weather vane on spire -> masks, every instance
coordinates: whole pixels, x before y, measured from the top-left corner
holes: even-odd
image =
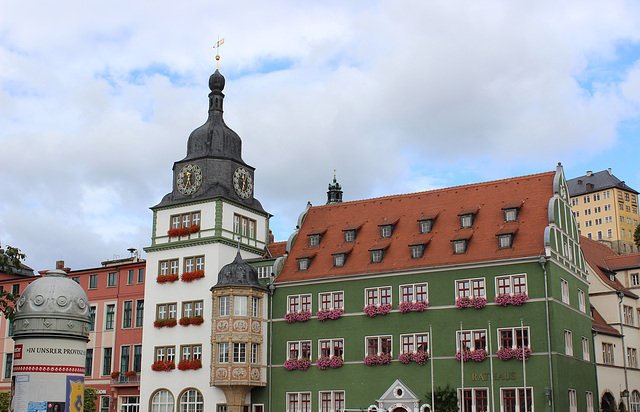
[[[218,35],[218,40],[214,47],[216,50],[216,70],[218,70],[218,65],[220,58],[219,51],[219,47],[223,44],[225,39],[224,38],[220,39]]]

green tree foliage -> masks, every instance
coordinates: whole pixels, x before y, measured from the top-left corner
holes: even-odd
[[[448,384],[445,388],[440,387],[436,387],[434,391],[434,405],[431,404],[432,410],[439,412],[458,412],[458,401],[457,396],[456,389],[450,388]],[[429,403],[431,399],[431,394],[427,394],[426,398]]]
[[[84,412],[96,412],[96,401],[98,397],[97,394],[97,389],[89,387],[84,387]]]
[[[17,248],[8,246],[5,248],[0,248],[0,272],[3,272],[10,276],[14,274],[16,270],[19,270],[23,267],[22,262],[27,256]],[[4,291],[0,293],[0,312],[4,314],[5,318],[12,321],[14,317],[14,309],[18,296],[14,295],[9,292]]]
[[[7,390],[7,392],[0,392],[0,412],[8,412],[10,404],[10,394]]]
[[[633,236],[634,242],[639,249],[640,247],[640,223],[636,228]]]

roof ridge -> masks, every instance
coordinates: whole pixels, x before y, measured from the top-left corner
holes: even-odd
[[[328,204],[313,206],[311,207],[315,209],[333,207],[339,207],[348,204],[369,202],[414,196],[439,192],[448,192],[476,186],[479,187],[488,186],[493,184],[502,183],[519,180],[529,179],[533,177],[555,174],[555,171],[544,172],[507,178],[483,182],[472,183],[423,191],[375,197],[348,201],[344,201],[340,203]]]

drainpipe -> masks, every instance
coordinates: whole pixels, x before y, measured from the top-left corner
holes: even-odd
[[[550,389],[549,394],[549,399],[551,407],[551,411],[554,412],[555,410],[554,390],[553,381],[552,363],[551,352],[550,324],[549,306],[548,283],[548,277],[546,268],[546,264],[547,260],[545,256],[541,256],[538,263],[539,263],[543,271],[544,275],[545,297],[546,320],[547,338],[548,361]],[[526,402],[526,391],[525,393],[525,404]]]
[[[272,362],[273,340],[273,294],[276,286],[272,283],[268,283],[269,303],[269,342],[268,365],[268,388],[269,386],[268,394],[269,412],[271,412],[272,408]]]
[[[619,305],[620,327],[620,332],[622,336],[622,354],[623,362],[625,377],[625,389],[621,395],[621,397],[626,398],[626,409],[629,410],[629,399],[628,380],[628,376],[626,355],[626,351],[624,335],[623,323],[622,302],[623,302],[624,294],[622,291],[618,291],[617,293],[619,300]]]

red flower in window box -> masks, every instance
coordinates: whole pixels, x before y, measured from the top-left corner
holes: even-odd
[[[175,363],[171,361],[157,361],[152,364],[152,370],[157,371],[170,371],[174,369],[175,369]]]
[[[135,378],[137,376],[137,372],[131,370],[124,373],[124,376],[129,379],[131,378]]]
[[[157,328],[169,327],[173,327],[177,325],[177,322],[175,318],[170,318],[166,319],[158,319],[154,321],[154,326]]]
[[[196,233],[201,230],[199,225],[193,225],[191,226],[179,228],[169,229],[167,233],[169,237],[176,237],[187,236],[192,233]]]
[[[172,283],[178,280],[179,276],[176,274],[169,274],[165,275],[158,275],[157,278],[157,283],[161,284],[166,283]]]
[[[193,272],[186,272],[181,275],[181,280],[184,282],[191,282],[198,279],[203,278],[205,275],[203,270],[197,270]]]
[[[185,326],[194,325],[198,326],[202,324],[204,320],[202,316],[194,316],[190,317],[182,317],[179,321],[180,325]]]
[[[196,370],[202,368],[202,364],[200,359],[192,359],[194,360],[182,359],[178,365],[178,369],[181,370]]]
[[[121,373],[119,371],[115,371],[113,372],[112,372],[110,376],[111,376],[112,379],[117,379],[120,375]]]

